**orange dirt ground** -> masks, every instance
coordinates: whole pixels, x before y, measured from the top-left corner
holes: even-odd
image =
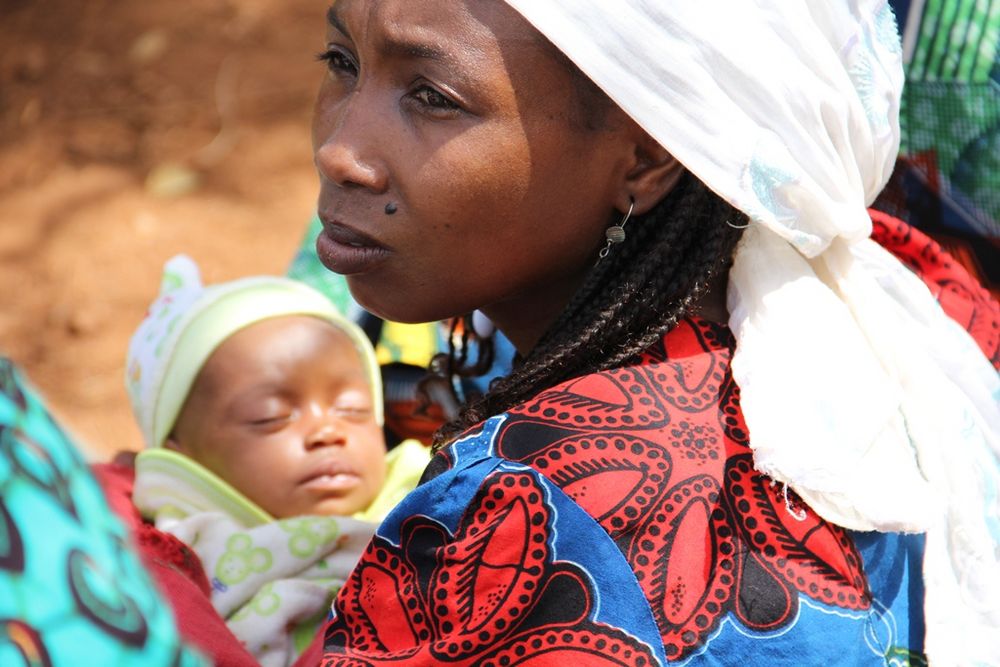
[[[122,378],[128,339],[156,292],[163,261],[182,251],[199,262],[205,279],[212,282],[255,273],[282,272],[290,261],[313,208],[316,190],[309,140],[309,120],[314,92],[323,70],[312,58],[323,46],[325,1],[319,0],[204,0],[181,2],[147,2],[140,0],[0,0],[0,355],[11,356],[45,397],[61,420],[95,458],[142,445],[128,406]]]

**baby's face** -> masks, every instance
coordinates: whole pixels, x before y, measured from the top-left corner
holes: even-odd
[[[385,481],[385,444],[382,429],[375,421],[371,391],[358,353],[346,334],[323,320],[305,316],[289,316],[262,321],[235,333],[216,349],[203,367],[178,418],[168,444],[207,467],[275,517],[320,514],[349,515],[368,507]]]

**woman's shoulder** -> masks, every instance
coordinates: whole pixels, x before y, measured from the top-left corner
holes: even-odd
[[[739,393],[729,373],[731,342],[727,328],[691,318],[683,322],[632,365],[568,381],[487,422],[438,455],[429,470],[419,505],[440,507],[464,499],[445,530],[435,526],[435,536],[466,535],[469,554],[486,550],[487,538],[504,525],[506,541],[512,544],[514,507],[524,507],[529,520],[536,513],[554,527],[546,539],[564,559],[574,543],[586,543],[591,551],[601,551],[603,566],[584,568],[593,588],[587,595],[596,600],[620,590],[640,591],[645,602],[630,613],[652,614],[660,640],[651,643],[668,661],[699,656],[709,644],[769,639],[778,652],[818,646],[828,634],[858,649],[846,658],[856,665],[872,661],[861,641],[874,598],[861,563],[864,558],[848,532],[820,519],[791,492],[755,471],[739,403]],[[416,523],[392,534],[391,544],[425,544],[412,536],[432,526]],[[906,601],[874,591],[879,600],[903,616]],[[441,563],[465,553],[461,546],[444,539]],[[391,549],[380,556],[386,562],[400,561],[400,555]],[[609,584],[604,575],[613,569],[621,579]],[[907,647],[910,637],[889,640]],[[585,555],[573,555],[574,563],[583,563]]]
[[[593,373],[561,383],[473,429],[433,458],[422,479],[424,483],[445,473],[456,474],[464,469],[494,467],[508,461],[528,465],[547,475],[560,466],[556,462],[579,462],[588,456],[603,457],[612,452],[634,454],[641,448],[628,446],[633,439],[662,444],[671,442],[690,443],[694,449],[682,459],[699,462],[711,459],[721,463],[724,458],[724,439],[745,450],[747,435],[738,406],[738,393],[729,369],[733,340],[727,327],[698,318],[686,318],[629,366]],[[549,445],[572,443],[567,452]],[[546,451],[559,452],[552,461]]]
[[[542,392],[529,401],[509,411],[507,420],[497,439],[496,452],[504,458],[522,459],[526,453],[524,443],[539,441],[540,432],[548,432],[561,439],[570,433],[585,433],[592,437],[614,433],[663,442],[679,436],[679,430],[699,424],[712,431],[745,443],[746,433],[739,418],[738,394],[730,373],[733,339],[727,327],[698,318],[686,318],[629,365],[576,378]]]

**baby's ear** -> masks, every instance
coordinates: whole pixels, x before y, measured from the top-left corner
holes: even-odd
[[[179,453],[183,453],[184,449],[179,442],[176,437],[172,432],[166,439],[162,445],[164,449],[168,449]]]

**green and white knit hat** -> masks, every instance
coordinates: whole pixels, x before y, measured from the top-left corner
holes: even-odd
[[[126,385],[133,411],[142,431],[147,447],[160,447],[167,438],[201,368],[217,347],[231,335],[252,324],[271,318],[296,315],[314,316],[329,322],[349,336],[361,357],[373,395],[374,414],[379,425],[383,420],[383,404],[380,372],[371,343],[361,329],[342,315],[326,296],[306,285],[284,277],[266,276],[249,277],[206,287],[202,284],[198,268],[192,259],[184,255],[179,255],[166,262],[159,295],[130,341],[126,372]]]

